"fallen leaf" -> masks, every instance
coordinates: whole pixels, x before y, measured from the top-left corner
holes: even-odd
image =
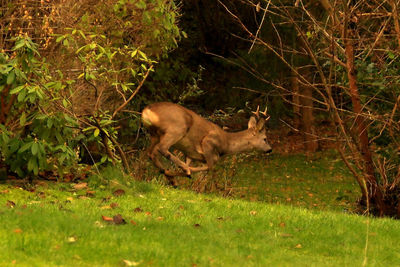
[[[302,245],[300,244],[298,244],[294,247],[297,248],[302,248]]]
[[[100,209],[104,210],[111,209],[113,208],[109,205],[105,205],[107,206],[102,206]]]
[[[144,213],[148,216],[152,216],[152,213],[150,212],[146,212]]]
[[[73,197],[67,197],[67,201],[71,202],[75,199]]]
[[[133,225],[137,225],[137,223],[135,221],[131,220],[130,219],[130,223]]]
[[[162,217],[157,217],[158,222],[159,221],[163,221],[165,219]]]
[[[5,194],[9,193],[9,190],[7,189],[0,191],[1,194]]]
[[[11,201],[12,200],[7,200],[6,205],[6,206],[10,208],[14,208],[16,206],[15,202]]]
[[[85,182],[81,183],[79,183],[74,185],[74,187],[73,185],[74,189],[79,190],[86,188],[88,184]]]
[[[194,223],[194,227],[196,227],[196,228],[201,226],[199,225],[201,224],[196,223],[195,225]]]
[[[87,190],[86,192],[86,196],[90,197],[94,197],[95,195],[95,191]]]
[[[126,266],[137,266],[141,264],[142,262],[143,261],[137,262],[127,260],[123,260],[123,262],[124,262]]]
[[[133,211],[138,213],[139,212],[143,212],[143,210],[139,207],[138,207],[133,210]]]
[[[255,210],[251,211],[250,210],[250,215],[254,215],[253,216],[257,214],[257,211],[253,211]]]
[[[126,192],[122,189],[117,189],[117,190],[113,192],[113,195],[118,197],[119,196],[126,194],[124,193]]]
[[[18,228],[16,229],[14,229],[14,233],[15,233],[19,234],[23,232],[22,229]]]
[[[113,218],[102,215],[102,219],[105,221],[112,222],[113,220]]]
[[[122,224],[126,224],[126,221],[123,219],[121,214],[116,214],[118,215],[113,216],[113,220],[114,224],[118,225]]]
[[[279,225],[280,227],[284,228],[286,226],[285,222],[280,222]]]
[[[74,236],[70,236],[72,237],[68,237],[67,240],[68,243],[75,243],[77,240],[78,239]]]
[[[46,198],[46,196],[44,192],[39,192],[38,191],[37,196],[41,198]]]
[[[119,205],[120,204],[114,202],[110,204],[110,207],[113,209],[117,208]]]

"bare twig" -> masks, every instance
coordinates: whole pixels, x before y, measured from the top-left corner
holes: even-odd
[[[111,118],[114,118],[118,112],[124,108],[133,98],[139,91],[143,85],[149,74],[153,69],[153,66],[150,66],[147,71],[143,77],[143,78],[135,90],[127,100],[116,109],[113,113]]]

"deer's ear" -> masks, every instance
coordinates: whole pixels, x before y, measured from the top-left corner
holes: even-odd
[[[252,116],[249,121],[248,123],[248,127],[249,129],[251,128],[255,128],[257,123],[255,117]]]
[[[260,119],[258,122],[256,127],[257,131],[261,131],[264,127],[265,123],[265,120],[264,119]]]

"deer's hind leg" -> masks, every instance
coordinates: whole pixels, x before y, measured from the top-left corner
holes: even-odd
[[[151,159],[157,168],[159,168],[164,174],[166,171],[164,167],[160,161],[159,156],[160,156],[158,150],[155,149],[156,145],[159,144],[160,140],[158,136],[156,135],[151,135],[151,144],[147,151],[148,155]]]
[[[157,154],[160,154],[170,160],[184,171],[187,176],[191,174],[189,166],[169,151],[170,147],[178,142],[185,135],[186,131],[179,132],[175,131],[168,132],[168,131],[159,137],[159,143],[155,144],[153,148],[150,156],[153,161],[156,165],[159,168],[166,174],[172,176],[178,176],[173,174],[173,172],[167,170],[163,167],[161,163],[157,157]]]

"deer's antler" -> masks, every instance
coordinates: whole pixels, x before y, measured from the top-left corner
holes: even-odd
[[[260,113],[264,116],[266,121],[267,121],[271,118],[270,117],[267,113],[268,107],[266,106],[264,111],[262,112],[259,111],[259,106],[258,104],[257,109],[255,112],[251,112],[257,117],[255,118],[260,119]]]

